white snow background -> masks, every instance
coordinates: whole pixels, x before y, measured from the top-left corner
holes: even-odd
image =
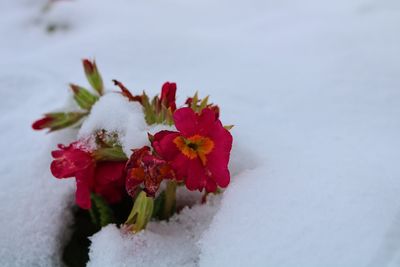
[[[68,143],[76,137],[77,131],[69,130],[49,135],[31,130],[30,124],[44,113],[65,106],[71,96],[67,84],[71,82],[86,85],[80,61],[84,57],[95,58],[109,89],[114,89],[110,79],[118,79],[135,92],[146,89],[150,95],[159,93],[163,81],[177,82],[180,104],[196,90],[222,107],[222,122],[235,125],[231,167],[233,175],[231,185],[222,196],[183,211],[168,223],[151,223],[146,231],[134,236],[123,235],[115,226],[108,226],[92,238],[89,266],[288,266],[318,266],[369,267],[400,266],[400,8],[398,0],[342,0],[332,1],[310,0],[252,0],[248,1],[176,0],[70,0],[61,1],[46,13],[41,12],[44,0],[0,0],[0,266],[59,266],[61,249],[72,220],[69,208],[74,202],[74,179],[56,180],[49,172],[50,152],[59,142]],[[49,35],[45,29],[52,24],[58,29]],[[139,129],[123,129],[127,135]],[[92,118],[93,125],[100,122]]]

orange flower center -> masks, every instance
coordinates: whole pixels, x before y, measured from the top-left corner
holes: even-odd
[[[214,143],[210,138],[198,135],[195,135],[189,138],[185,138],[181,136],[176,137],[173,141],[181,152],[187,157],[190,159],[194,159],[198,157],[199,157],[203,164],[204,165],[206,165],[207,161],[206,155],[210,153],[213,149],[214,147]]]

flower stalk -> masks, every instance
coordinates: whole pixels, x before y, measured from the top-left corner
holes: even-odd
[[[165,192],[165,200],[163,209],[161,215],[161,219],[168,219],[175,213],[176,209],[176,196],[177,182],[173,180],[171,180],[167,182],[167,184]]]

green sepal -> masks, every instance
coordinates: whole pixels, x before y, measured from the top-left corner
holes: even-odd
[[[141,191],[136,198],[131,212],[126,222],[125,223],[134,234],[142,230],[146,227],[152,216],[154,207],[154,198],[150,197],[143,191]]]
[[[142,99],[143,110],[145,115],[145,120],[148,125],[152,125],[152,124],[156,123],[156,118],[155,111],[151,103],[150,102],[149,98],[145,92],[143,92]]]
[[[126,161],[128,158],[124,152],[123,151],[121,146],[120,145],[116,145],[112,147],[101,147],[94,151],[92,155],[96,161]]]
[[[49,131],[52,132],[58,130],[59,130],[72,126],[76,124],[84,117],[88,115],[88,113],[84,112],[56,112],[54,113],[49,113],[45,114],[45,117],[48,117],[52,119],[52,120],[46,128],[49,128]]]
[[[91,108],[96,102],[99,98],[91,93],[86,89],[80,86],[72,84],[70,84],[70,86],[72,90],[74,95],[74,99],[78,105],[80,107],[83,109],[88,110],[92,109]]]
[[[91,61],[86,59],[83,60],[83,65],[86,77],[88,81],[93,88],[93,89],[97,91],[99,95],[103,95],[104,89],[103,81],[95,61]]]

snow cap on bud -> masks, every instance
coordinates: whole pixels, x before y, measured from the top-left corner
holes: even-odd
[[[35,130],[49,129],[50,132],[66,128],[72,126],[85,116],[87,115],[87,113],[77,112],[59,112],[57,113],[52,113],[44,114],[46,115],[42,118],[36,121],[32,124],[32,128]]]
[[[88,90],[84,88],[74,84],[70,84],[71,89],[73,92],[75,101],[81,108],[86,110],[90,110],[93,105],[98,99],[99,98],[88,91]]]
[[[94,60],[93,61],[87,60],[89,59],[84,59],[83,61],[83,65],[85,73],[87,79],[91,85],[99,94],[100,95],[102,95],[104,90],[103,81],[96,64]]]

